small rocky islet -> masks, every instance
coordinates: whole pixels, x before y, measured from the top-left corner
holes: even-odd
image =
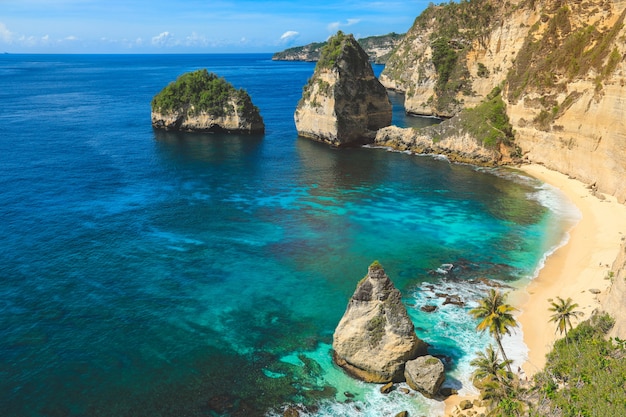
[[[151,107],[151,119],[153,127],[168,130],[195,132],[217,132],[259,134],[264,133],[265,127],[263,119],[247,92],[242,89],[237,89],[223,78],[208,72],[206,68],[181,75],[152,98]]]
[[[406,382],[413,389],[430,398],[437,397],[445,377],[444,366],[440,359],[427,354],[428,345],[416,335],[414,326],[403,303],[400,291],[396,288],[379,263],[375,262],[369,266],[367,275],[359,282],[333,335],[333,361],[351,376],[366,382],[381,383]]]

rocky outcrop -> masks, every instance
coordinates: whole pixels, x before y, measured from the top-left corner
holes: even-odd
[[[498,85],[506,78],[508,69],[528,31],[528,21],[533,13],[507,2],[500,2],[492,0],[476,0],[472,1],[429,6],[417,19],[387,63],[379,79],[386,88],[405,92],[405,111],[413,114],[452,117],[464,108],[477,105]],[[519,20],[510,20],[513,9],[517,9]]]
[[[404,35],[395,33],[388,33],[390,34],[361,38],[357,40],[359,44],[367,54],[370,60],[380,64],[384,64],[395,48],[400,42]],[[318,61],[320,57],[322,49],[328,42],[315,42],[303,46],[293,47],[277,53],[272,56],[272,60],[297,61]]]
[[[444,366],[440,359],[430,355],[426,355],[407,362],[405,366],[404,376],[408,385],[413,389],[419,392],[427,398],[434,398],[438,393],[445,379]]]
[[[263,120],[257,107],[253,105],[248,93],[242,89],[238,90],[225,80],[206,70],[201,70],[181,75],[175,82],[171,83],[153,98],[151,118],[153,127],[169,130],[222,132],[237,133],[263,133],[265,128]]]
[[[321,57],[317,64],[313,75],[304,89],[302,98],[298,104],[294,117],[298,135],[337,146],[368,143],[372,142],[377,130],[391,124],[392,111],[391,104],[385,89],[375,76],[366,54],[356,41],[353,36],[338,32],[323,49]]]
[[[381,146],[401,151],[408,151],[419,154],[436,154],[445,156],[450,161],[483,166],[495,166],[510,163],[510,151],[505,147],[489,148],[482,145],[474,136],[460,131],[456,131],[442,139],[437,133],[441,127],[426,128],[417,130],[409,128],[399,128],[395,125],[379,130],[375,138],[374,145]]]
[[[427,346],[415,333],[414,327],[401,300],[401,294],[394,286],[380,264],[376,262],[369,267],[367,276],[359,283],[333,336],[333,358],[336,363],[352,376],[367,382],[381,383],[404,380],[403,371],[406,362],[426,353]]]

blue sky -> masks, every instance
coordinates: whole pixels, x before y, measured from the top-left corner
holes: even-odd
[[[0,52],[21,53],[200,53],[223,52],[276,52],[286,48],[324,40],[339,30],[354,34],[357,38],[394,32],[403,34],[410,28],[414,20],[427,6],[430,1],[367,1],[337,1],[315,0],[300,1],[206,0],[0,0]]]

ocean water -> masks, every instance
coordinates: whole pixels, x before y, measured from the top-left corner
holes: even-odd
[[[330,362],[331,336],[355,287],[372,261],[379,260],[402,294],[419,336],[431,344],[431,351],[446,358],[449,386],[471,392],[468,376],[471,356],[490,342],[488,336],[477,334],[467,312],[487,288],[471,280],[484,276],[520,287],[535,275],[546,254],[562,243],[577,214],[557,191],[513,171],[477,169],[435,158],[364,148],[339,150],[297,137],[292,114],[315,64],[271,61],[269,54],[253,55],[4,55],[0,57],[0,405],[4,417],[81,416],[244,416],[280,415],[285,406],[296,405],[307,416],[392,415],[406,409],[413,415],[442,413],[441,403],[396,391],[384,397],[375,385],[353,381]],[[205,67],[248,91],[264,117],[267,134],[259,136],[165,133],[150,127],[150,100],[161,88],[184,72]],[[401,96],[393,95],[395,125],[414,126],[435,122],[431,119],[408,118],[403,115]],[[520,334],[506,343],[519,361],[524,358]],[[466,306],[444,305],[440,292],[460,295]],[[425,303],[439,306],[433,314],[419,310]],[[445,264],[455,265],[447,275]]]

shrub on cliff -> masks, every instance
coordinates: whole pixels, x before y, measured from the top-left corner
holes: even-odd
[[[171,112],[186,112],[190,114],[197,114],[203,112],[218,116],[222,116],[234,113],[235,107],[230,103],[234,100],[238,105],[238,111],[244,115],[258,112],[246,91],[242,89],[237,90],[229,82],[213,73],[209,73],[205,68],[196,71],[183,74],[167,86],[152,99],[152,111],[157,111],[162,113]]]
[[[487,147],[495,147],[502,143],[506,145],[513,145],[514,139],[513,130],[506,112],[505,104],[501,96],[501,89],[497,86],[486,98],[482,103],[473,108],[462,111],[459,116],[464,130],[471,134],[476,138],[482,141],[483,145]]]

